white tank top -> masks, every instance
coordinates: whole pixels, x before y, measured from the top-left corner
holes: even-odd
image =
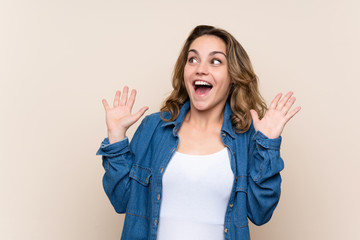
[[[227,206],[231,193],[234,177],[230,164],[230,156],[226,147],[224,149],[216,153],[208,155],[192,155],[176,152],[170,161],[163,176],[163,188],[159,221],[157,240],[224,240],[224,223]]]

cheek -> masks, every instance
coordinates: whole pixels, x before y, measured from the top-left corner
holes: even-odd
[[[187,91],[188,92],[189,92],[189,88],[188,90],[189,86],[189,75],[187,71],[186,70],[186,65],[185,67],[183,76],[184,78],[183,82],[184,80],[184,85]]]
[[[226,86],[230,84],[231,80],[230,82],[230,77],[227,71],[220,71],[215,73],[217,74],[213,76],[218,80],[218,82],[222,85],[226,85]]]
[[[223,74],[223,78],[226,85],[231,85],[231,82],[230,75],[227,69],[225,70],[224,70]]]
[[[184,78],[187,79],[188,79],[189,75],[189,71],[190,73],[188,66],[189,65],[185,65],[184,70]]]
[[[184,72],[184,77],[185,85],[188,85],[190,81],[191,77],[190,79],[191,75],[191,73],[187,67],[185,65]]]
[[[223,76],[221,82],[222,87],[221,87],[223,92],[225,93],[230,91],[229,90],[231,89],[231,82],[230,77],[226,76]]]

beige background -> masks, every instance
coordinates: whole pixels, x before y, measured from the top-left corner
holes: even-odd
[[[283,134],[282,155],[286,164],[283,173],[282,197],[270,223],[260,227],[251,226],[252,239],[329,239],[360,239],[360,187],[358,146],[359,140],[359,101],[357,95],[359,91],[360,21],[360,2],[356,0],[240,1],[169,1],[31,0],[0,0],[0,152],[0,239],[120,239],[123,216],[115,213],[102,188],[103,171],[100,158],[95,153],[106,134],[102,97],[112,101],[116,89],[120,89],[126,84],[139,91],[135,110],[144,105],[150,106],[149,113],[158,111],[161,102],[171,90],[170,79],[173,65],[184,41],[191,29],[199,24],[211,24],[228,30],[240,41],[250,56],[260,80],[261,90],[268,104],[277,92],[293,91],[303,109],[288,125]],[[129,132],[130,137],[134,131],[134,126]]]

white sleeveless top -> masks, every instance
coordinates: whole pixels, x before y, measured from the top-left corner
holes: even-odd
[[[227,206],[231,193],[234,177],[230,164],[230,156],[226,147],[224,149],[216,153],[208,155],[192,155],[176,152],[170,161],[163,176],[163,188],[158,229],[158,233],[157,240],[224,240],[224,223]]]

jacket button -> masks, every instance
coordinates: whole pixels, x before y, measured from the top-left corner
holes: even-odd
[[[233,204],[232,203],[229,205],[231,209],[232,207],[233,209]]]
[[[160,173],[162,174],[164,170],[164,168],[162,168]]]
[[[227,135],[224,133],[222,133],[222,136],[225,137]]]
[[[156,227],[157,223],[157,219],[155,219],[154,224]]]
[[[228,233],[228,229],[226,227],[224,231],[226,233]]]
[[[160,194],[158,194],[157,199],[158,200],[160,200]]]

